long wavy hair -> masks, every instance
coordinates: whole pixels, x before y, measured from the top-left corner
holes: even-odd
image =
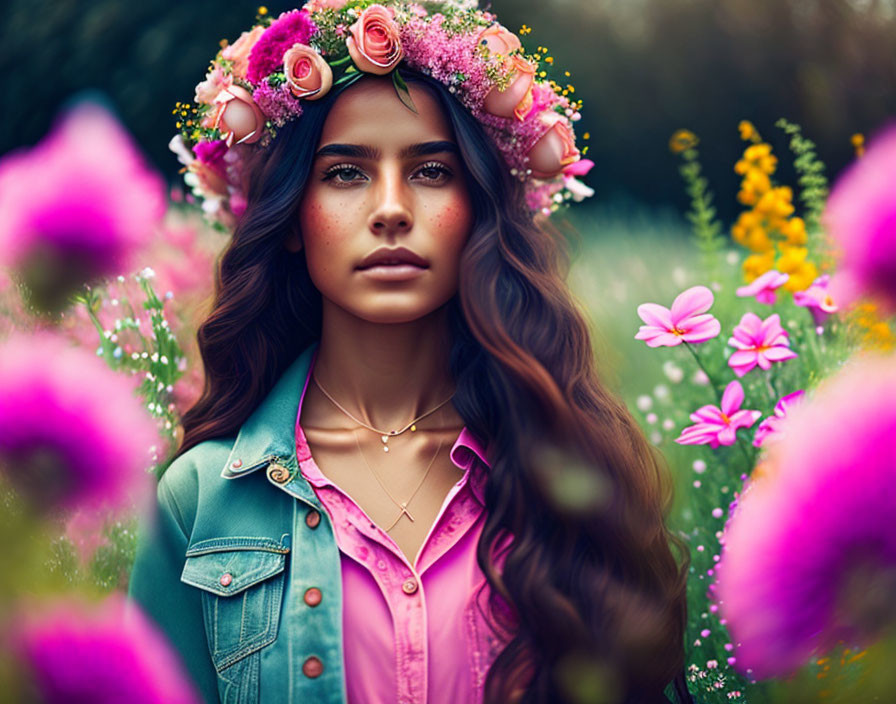
[[[453,404],[469,429],[488,445],[491,464],[485,492],[487,518],[477,548],[477,560],[491,588],[490,620],[514,633],[489,670],[485,686],[485,704],[582,702],[596,675],[607,702],[665,702],[662,692],[673,679],[680,698],[688,701],[683,675],[688,553],[685,543],[664,524],[672,499],[670,475],[621,400],[604,386],[597,372],[588,327],[565,282],[570,259],[560,236],[532,221],[520,183],[510,177],[501,156],[476,119],[436,80],[402,67],[402,76],[433,92],[452,126],[462,155],[475,221],[462,256],[458,294],[447,304],[453,340],[449,367],[457,386]],[[248,205],[219,263],[213,309],[197,332],[205,373],[204,393],[183,418],[184,434],[178,455],[209,438],[233,436],[289,364],[321,334],[321,298],[309,276],[303,252],[289,253],[283,243],[298,221],[297,209],[334,94],[305,106],[303,116],[284,127],[266,151],[259,151],[247,169]]]

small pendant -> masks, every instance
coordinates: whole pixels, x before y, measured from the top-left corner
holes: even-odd
[[[384,435],[381,438],[381,439],[384,444],[388,443],[389,437],[390,436]]]
[[[389,447],[386,445],[385,444],[383,448],[384,452],[389,452]]]
[[[407,502],[401,502],[400,506],[403,508],[406,508],[407,506]]]
[[[412,432],[416,431],[416,424],[412,425],[410,429]]]

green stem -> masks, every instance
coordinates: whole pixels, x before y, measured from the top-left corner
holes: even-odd
[[[684,346],[687,348],[694,358],[697,364],[707,377],[709,380],[710,385],[713,390],[720,407],[722,396],[717,387],[715,382],[700,359],[696,352],[689,343],[683,342]]]

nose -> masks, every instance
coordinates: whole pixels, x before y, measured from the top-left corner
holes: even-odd
[[[411,196],[399,170],[387,168],[383,170],[375,191],[376,201],[368,222],[372,232],[377,235],[397,234],[409,231],[413,225],[413,218],[411,206],[408,200]]]

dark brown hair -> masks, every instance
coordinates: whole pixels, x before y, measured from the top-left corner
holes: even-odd
[[[456,386],[454,405],[469,429],[488,445],[491,464],[485,493],[487,518],[477,549],[478,562],[491,587],[491,622],[519,628],[490,668],[485,687],[486,704],[580,702],[596,675],[607,702],[655,702],[675,676],[683,689],[685,590],[689,559],[685,543],[666,528],[665,520],[671,501],[671,480],[622,401],[604,387],[597,373],[588,328],[565,283],[569,257],[557,234],[535,224],[525,204],[521,183],[511,178],[499,152],[476,120],[439,82],[402,68],[406,79],[425,86],[437,97],[454,130],[467,174],[475,223],[462,257],[458,295],[448,303],[453,339],[450,363]],[[321,335],[321,300],[308,275],[303,253],[288,254],[282,243],[298,219],[296,212],[326,117],[335,94],[307,105],[301,118],[288,124],[249,168],[248,205],[219,264],[213,310],[199,329],[198,338],[206,375],[204,392],[182,420],[185,432],[179,454],[209,438],[234,435],[291,362]],[[515,537],[498,570],[496,548],[507,535]],[[508,603],[514,619],[505,616]]]

